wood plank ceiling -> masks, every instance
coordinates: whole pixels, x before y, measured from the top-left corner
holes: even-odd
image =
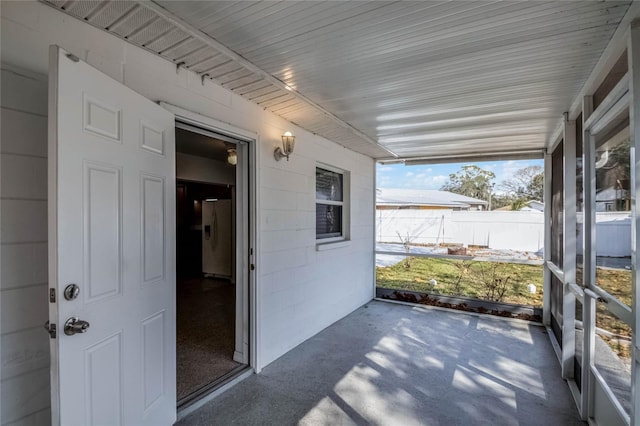
[[[326,1],[163,1],[150,2],[46,0],[50,4],[215,81],[230,90],[304,128],[373,158],[408,158],[542,149],[588,76],[628,8],[631,1]]]

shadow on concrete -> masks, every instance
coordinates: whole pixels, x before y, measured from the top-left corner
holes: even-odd
[[[251,377],[178,423],[182,425],[276,424],[281,425],[305,424],[458,425],[582,425],[566,383],[561,379],[559,365],[544,328],[520,321],[511,321],[423,307],[413,307],[374,300],[300,345],[263,369],[262,373]]]

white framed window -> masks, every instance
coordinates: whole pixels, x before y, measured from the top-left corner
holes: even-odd
[[[321,164],[316,167],[316,239],[318,243],[325,243],[346,240],[348,235],[347,229],[348,225],[347,215],[348,209],[348,172]]]

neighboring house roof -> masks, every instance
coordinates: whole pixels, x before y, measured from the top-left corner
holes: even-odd
[[[614,187],[609,187],[601,190],[596,194],[596,202],[612,202],[620,199],[624,199],[628,198],[628,191],[624,189],[617,189]]]
[[[436,190],[395,189],[386,189],[377,189],[376,205],[403,205],[436,206],[467,208],[474,205],[488,205],[486,201],[446,191]]]
[[[524,203],[523,207],[517,211],[538,212],[544,212],[544,203],[536,200],[531,200]],[[501,207],[494,210],[495,211],[512,211],[511,205],[506,205],[508,206]]]
[[[526,205],[521,209],[519,210],[524,211],[540,211],[540,212],[544,211],[544,203],[540,201],[535,200],[531,200],[524,204]]]

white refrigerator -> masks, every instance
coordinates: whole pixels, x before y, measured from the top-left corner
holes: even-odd
[[[232,200],[205,201],[202,204],[202,269],[205,276],[214,276],[224,278],[232,278],[232,248],[233,244],[232,221]]]

